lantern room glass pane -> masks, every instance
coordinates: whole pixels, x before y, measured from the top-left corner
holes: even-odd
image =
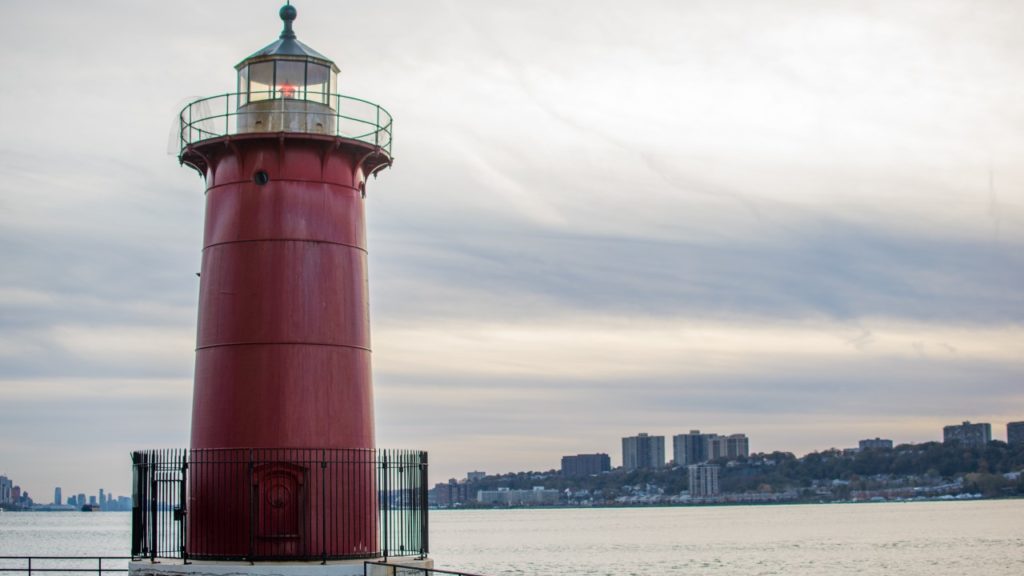
[[[243,66],[238,73],[238,84],[237,88],[238,98],[238,106],[242,106],[248,104],[249,77],[248,76],[248,66]]]
[[[273,62],[262,62],[249,65],[249,91],[250,101],[254,101],[266,100],[271,98],[274,82],[273,71]]]
[[[309,62],[307,72],[307,100],[327,104],[327,98],[329,75],[330,69],[326,66],[310,63]]]
[[[331,70],[330,75],[329,98],[333,97],[338,92],[337,87],[337,73]],[[332,108],[337,108],[340,103],[340,99],[335,97],[328,102],[329,107],[333,102],[336,105]]]
[[[301,99],[305,97],[304,89],[305,87],[305,71],[306,63],[301,61],[277,61],[276,84],[276,93],[275,97],[279,98],[294,99]]]

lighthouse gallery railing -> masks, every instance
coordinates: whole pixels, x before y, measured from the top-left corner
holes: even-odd
[[[132,554],[136,559],[279,560],[327,560],[425,556],[428,551],[427,452],[386,449],[221,449],[217,450],[155,450],[132,452],[133,472]]]
[[[392,139],[392,116],[383,107],[363,99],[339,94],[321,93],[309,93],[303,98],[282,98],[275,90],[265,92],[227,93],[195,100],[184,107],[179,116],[179,157],[193,144],[212,139],[240,134],[250,134],[262,132],[286,132],[318,134],[352,140],[378,149],[390,156]]]

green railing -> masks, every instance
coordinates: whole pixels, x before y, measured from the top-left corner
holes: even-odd
[[[392,117],[383,107],[365,100],[339,94],[309,93],[303,98],[282,98],[274,91],[267,92],[229,93],[199,99],[190,103],[182,109],[179,118],[179,156],[183,156],[191,146],[204,141],[231,135],[267,132],[307,133],[349,139],[372,147],[390,156],[392,139]]]

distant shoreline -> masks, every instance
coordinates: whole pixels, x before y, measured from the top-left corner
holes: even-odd
[[[695,508],[718,507],[772,506],[846,505],[889,504],[909,504],[942,502],[947,503],[978,502],[983,501],[988,502],[1024,500],[1024,496],[1009,496],[1005,497],[958,498],[946,499],[937,498],[929,499],[913,499],[874,501],[870,500],[842,501],[791,501],[769,502],[726,502],[691,504],[673,503],[631,504],[597,504],[589,506],[571,505],[529,506],[510,506],[506,507],[490,506],[473,506],[438,508],[430,508],[430,512],[456,511],[530,510],[583,509],[639,509],[662,508]]]

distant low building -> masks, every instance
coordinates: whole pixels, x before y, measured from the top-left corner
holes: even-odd
[[[966,447],[985,447],[991,440],[991,425],[987,423],[972,423],[968,421],[964,421],[961,425],[953,425],[945,426],[943,430],[943,439],[944,443],[950,443],[957,442]]]
[[[1024,444],[1024,421],[1020,421],[1016,422],[1011,422],[1006,425],[1007,433],[1007,443],[1013,445]]]
[[[859,441],[859,450],[878,449],[893,449],[893,441],[888,439],[882,439],[877,437],[873,439],[865,439]]]
[[[467,473],[467,482],[474,482],[482,480],[486,477],[486,472],[480,471],[472,471]]]
[[[563,456],[561,460],[561,472],[563,476],[587,476],[604,472],[610,471],[611,467],[610,458],[608,454],[600,453],[595,454],[580,454],[567,456]]]
[[[642,469],[655,469],[665,467],[665,457],[664,436],[650,436],[646,433],[641,433],[637,436],[622,438],[623,467],[627,471]]]
[[[535,487],[531,490],[513,490],[505,488],[500,488],[496,490],[482,490],[477,492],[477,499],[480,504],[515,506],[536,506],[553,505],[558,503],[560,492],[557,490]]]
[[[689,488],[690,496],[694,498],[701,498],[716,497],[720,495],[719,477],[720,467],[716,465],[704,464],[696,464],[688,467],[689,479]]]
[[[450,479],[447,483],[438,483],[429,492],[428,496],[430,503],[437,507],[446,508],[463,504],[471,499],[471,495],[469,491],[466,483],[460,483],[454,479]]]

